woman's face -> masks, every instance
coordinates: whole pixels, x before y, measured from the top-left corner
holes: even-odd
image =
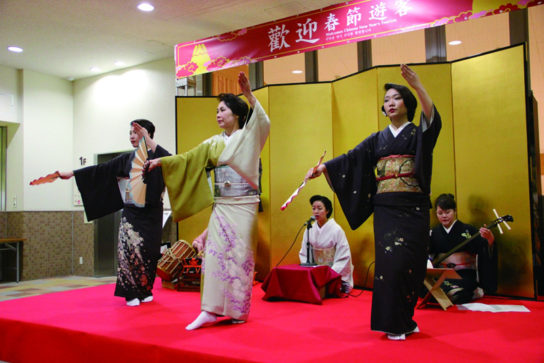
[[[321,226],[326,223],[327,219],[327,214],[328,212],[324,205],[322,201],[316,200],[312,205],[312,213],[320,227]]]
[[[239,129],[238,120],[238,116],[232,113],[231,109],[222,101],[218,104],[216,117],[219,127],[226,131],[226,135],[230,135],[235,131]]]
[[[130,142],[132,146],[136,148],[139,146],[140,137],[134,130],[134,128],[131,124],[129,135]]]
[[[407,116],[407,110],[402,97],[400,93],[394,88],[390,88],[386,93],[384,99],[384,107],[386,114],[390,119],[397,118],[401,118]]]
[[[436,212],[437,217],[440,222],[445,228],[449,228],[456,219],[456,211],[453,209],[443,209],[439,206],[438,205]]]

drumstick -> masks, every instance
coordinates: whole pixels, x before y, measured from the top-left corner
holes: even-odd
[[[306,175],[303,181],[300,185],[292,194],[287,200],[281,207],[282,211],[286,209],[286,208],[299,193],[301,189],[305,186],[307,181],[309,177],[307,176]],[[324,152],[317,163],[314,167],[313,169],[313,173],[315,173],[317,169],[317,167],[321,164],[326,153],[326,149]]]

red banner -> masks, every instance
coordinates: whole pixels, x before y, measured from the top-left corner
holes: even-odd
[[[515,4],[507,3],[496,8],[487,10],[480,10],[472,4],[477,0],[438,1],[434,0],[364,0],[346,2],[300,15],[279,20],[196,41],[177,44],[175,50],[176,78],[180,78],[274,58],[355,42],[429,27],[464,21],[490,15],[516,10],[530,6],[539,5],[544,1],[521,0]]]

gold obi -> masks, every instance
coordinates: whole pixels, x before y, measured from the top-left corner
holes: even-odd
[[[318,264],[319,265],[325,265],[332,266],[334,263],[334,258],[336,251],[336,247],[326,248],[316,248],[312,246],[312,250],[314,259],[314,263]]]
[[[377,174],[376,178],[377,184],[377,194],[389,192],[422,192],[418,182],[415,177],[415,155],[391,155],[378,160],[377,167]]]

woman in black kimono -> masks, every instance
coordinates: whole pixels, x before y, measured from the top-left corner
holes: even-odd
[[[461,276],[462,280],[445,280],[441,287],[454,304],[463,304],[483,296],[483,289],[479,287],[479,279],[484,287],[489,287],[492,283],[491,279],[493,275],[494,257],[492,246],[494,242],[494,235],[488,228],[482,227],[479,230],[473,226],[457,220],[455,200],[453,194],[441,194],[435,201],[436,214],[440,224],[431,229],[429,254],[434,259],[441,254],[449,251],[476,233],[481,234],[443,260],[438,267],[444,267],[453,268]]]
[[[392,121],[388,127],[371,135],[353,149],[308,172],[310,177],[316,177],[324,173],[337,196],[351,228],[356,229],[374,212],[375,266],[371,319],[371,330],[384,331],[391,340],[404,340],[406,335],[420,331],[413,317],[414,309],[417,302],[419,290],[425,276],[430,222],[429,212],[431,204],[429,199],[432,163],[432,154],[441,126],[440,117],[429,96],[415,72],[405,65],[401,65],[401,75],[416,92],[421,104],[422,112],[419,127],[412,123],[418,101],[407,87],[394,84],[385,84],[386,91],[382,111]]]
[[[114,296],[125,297],[127,306],[138,306],[142,302],[149,302],[153,300],[152,290],[156,273],[156,269],[160,254],[163,208],[162,197],[165,186],[160,168],[147,173],[145,177],[146,189],[145,206],[139,208],[128,196],[126,189],[129,185],[118,181],[128,178],[136,150],[121,155],[107,162],[101,164],[67,172],[59,172],[61,179],[68,179],[74,176],[81,195],[86,215],[88,220],[93,220],[123,208],[119,231],[118,246],[118,258],[117,281]],[[158,145],[152,138],[156,127],[148,120],[139,119],[131,122],[130,141],[133,147],[138,147],[140,139],[144,136],[148,149],[148,157],[153,158],[171,155],[167,151]]]

